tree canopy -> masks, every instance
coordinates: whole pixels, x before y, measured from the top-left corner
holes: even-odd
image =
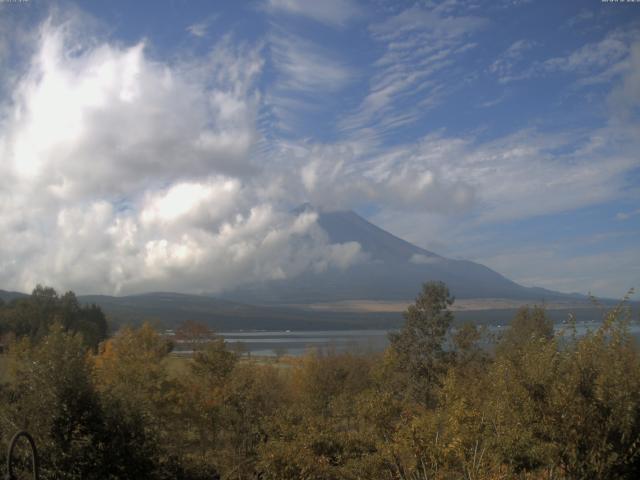
[[[81,305],[73,292],[69,291],[61,296],[52,288],[38,285],[28,297],[15,299],[8,303],[0,306],[0,335],[6,338],[13,336],[20,338],[27,337],[33,340],[37,340],[47,335],[51,326],[58,323],[63,329],[80,334],[84,343],[96,350],[100,342],[107,338],[108,326],[105,315],[97,305]]]
[[[521,308],[502,337],[491,338],[473,324],[453,325],[452,299],[445,284],[428,282],[405,314],[405,326],[390,338],[390,346],[382,353],[312,351],[299,358],[244,358],[229,349],[222,339],[198,326],[186,324],[185,337],[198,343],[199,349],[190,357],[173,355],[171,342],[150,325],[121,329],[94,350],[80,330],[55,320],[45,328],[40,319],[54,319],[64,306],[76,311],[71,294],[59,297],[49,289],[39,289],[27,303],[4,306],[30,316],[24,324],[39,327],[17,335],[1,358],[5,367],[0,387],[0,441],[5,443],[18,428],[31,431],[42,455],[42,478],[67,480],[92,479],[204,480],[213,478],[267,480],[425,480],[521,478],[567,480],[592,479],[634,479],[640,476],[640,354],[637,341],[629,331],[630,311],[623,305],[607,313],[596,329],[578,335],[578,324],[569,322],[562,331],[555,331],[543,307]]]

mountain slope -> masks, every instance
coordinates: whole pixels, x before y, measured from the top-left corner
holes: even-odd
[[[537,288],[526,288],[483,265],[471,261],[448,259],[407,242],[374,225],[352,211],[335,211],[331,212],[318,212],[318,223],[327,235],[331,243],[358,242],[369,259],[344,270],[330,269],[323,272],[308,272],[292,279],[276,280],[244,286],[224,294],[225,298],[252,303],[300,303],[329,302],[353,299],[401,300],[414,298],[423,282],[434,280],[444,281],[457,298],[494,298],[523,299],[538,301],[570,297],[564,294]]]
[[[388,263],[410,261],[414,255],[422,255],[428,258],[441,259],[438,255],[423,249],[397,237],[369,222],[352,211],[321,212],[318,217],[318,223],[328,236],[332,243],[343,243],[351,241],[358,242],[364,251],[377,261],[382,261]]]
[[[23,293],[12,291],[0,290],[0,299],[5,302],[9,302],[16,299],[26,297],[27,295]]]

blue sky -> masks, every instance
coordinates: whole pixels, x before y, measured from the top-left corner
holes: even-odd
[[[311,217],[292,215],[292,208],[306,201],[325,209],[353,209],[392,233],[445,256],[476,260],[525,285],[619,297],[640,281],[640,4],[635,2],[497,0],[428,2],[325,0],[110,2],[31,2],[0,2],[0,149],[5,175],[0,181],[0,282],[4,288],[29,290],[38,282],[83,292],[128,293],[149,290],[220,291],[247,281],[294,276],[303,271],[364,261],[357,245],[330,245]]]

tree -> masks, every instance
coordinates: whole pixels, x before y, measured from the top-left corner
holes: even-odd
[[[553,321],[548,317],[544,307],[536,306],[531,307],[527,306],[520,308],[517,312],[508,329],[501,340],[499,349],[504,350],[511,350],[517,355],[518,351],[531,341],[547,341],[552,339],[554,335]]]
[[[235,366],[238,360],[238,354],[227,349],[223,338],[218,338],[205,344],[203,349],[194,353],[190,366],[193,373],[198,378],[200,382],[205,381],[208,386],[215,386],[223,382],[229,375]]]
[[[184,344],[194,352],[201,349],[209,342],[217,338],[210,328],[203,324],[195,321],[187,320],[181,323],[176,330],[175,334],[176,341]]]
[[[571,324],[568,330],[549,338],[551,327],[543,315],[543,309],[521,309],[509,333],[505,335],[497,349],[495,361],[489,369],[491,397],[485,406],[485,412],[495,432],[495,445],[490,450],[498,454],[500,463],[507,465],[514,475],[533,471],[545,478],[560,475],[566,479],[614,479],[637,478],[640,471],[640,352],[636,341],[627,328],[631,311],[619,308],[607,313],[601,325],[595,330],[579,336]]]
[[[395,355],[396,364],[408,377],[408,387],[414,398],[419,402],[426,405],[432,405],[434,400],[434,389],[440,386],[452,353],[445,350],[444,345],[453,317],[452,313],[449,309],[454,300],[445,284],[441,282],[428,282],[423,285],[422,291],[413,305],[410,305],[404,313],[405,323],[400,332],[390,334],[391,347]]]
[[[79,302],[74,292],[68,291],[58,299],[56,310],[56,319],[61,322],[64,328],[70,331],[80,333],[86,345],[92,348],[93,352],[97,351],[99,343],[107,338],[108,330],[107,322],[104,314],[98,305],[93,304],[86,306],[82,306]]]
[[[10,358],[13,382],[7,392],[8,396],[4,409],[9,425],[3,425],[2,432],[11,434],[20,429],[28,430],[35,438],[42,461],[44,478],[77,479],[89,479],[110,478],[104,473],[108,462],[103,461],[102,453],[108,450],[103,443],[108,437],[104,433],[101,409],[91,381],[90,365],[87,361],[86,350],[79,335],[66,332],[60,324],[54,324],[49,334],[36,344],[25,338],[11,348]]]
[[[50,327],[57,322],[64,330],[81,334],[84,344],[96,351],[99,343],[107,338],[108,328],[105,316],[101,309],[95,305],[81,305],[75,295],[71,290],[60,297],[53,288],[38,285],[29,297],[17,299],[1,309],[0,322],[0,330],[3,334],[10,333],[19,338],[27,337],[33,340],[38,340],[49,334]]]
[[[137,329],[123,328],[115,336],[103,343],[99,354],[95,359],[94,377],[97,391],[100,395],[104,409],[112,414],[118,433],[124,431],[122,442],[124,447],[131,442],[136,444],[137,452],[132,462],[142,466],[146,462],[154,466],[156,473],[151,472],[148,466],[144,476],[137,475],[131,478],[156,478],[171,459],[171,454],[167,452],[181,433],[176,421],[175,408],[176,389],[168,374],[165,361],[171,349],[171,343],[159,335],[148,323]]]

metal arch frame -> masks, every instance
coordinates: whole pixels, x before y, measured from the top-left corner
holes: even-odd
[[[4,480],[15,480],[16,478],[13,473],[13,464],[12,460],[13,456],[13,451],[20,437],[25,437],[27,440],[31,448],[32,468],[32,480],[39,480],[39,467],[37,451],[35,442],[30,434],[25,431],[18,431],[12,438],[9,444],[7,455],[7,472]]]

